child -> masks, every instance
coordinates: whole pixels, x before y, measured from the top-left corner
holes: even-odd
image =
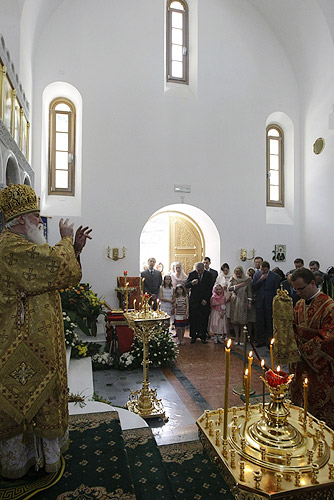
[[[211,310],[209,321],[208,332],[214,334],[214,344],[222,343],[226,336],[227,331],[226,324],[226,298],[224,294],[224,290],[222,286],[218,283],[214,285],[212,292],[212,296],[210,300]]]
[[[161,306],[161,310],[168,314],[171,318],[172,314],[172,311],[174,303],[174,290],[172,284],[172,279],[170,275],[166,274],[163,279],[163,283],[160,287],[160,292],[159,297]]]
[[[176,330],[177,340],[177,345],[184,345],[184,338],[185,328],[188,324],[189,308],[189,303],[187,294],[185,288],[183,284],[177,284],[175,290],[175,317],[174,321]]]

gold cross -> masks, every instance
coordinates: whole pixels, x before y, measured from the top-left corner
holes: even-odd
[[[27,250],[26,253],[31,257],[29,258],[33,259],[41,254],[38,251],[37,253],[37,248],[35,245],[31,250]]]
[[[20,366],[19,366],[11,373],[11,377],[18,381],[19,382],[23,385],[25,385],[36,373],[33,369],[24,362],[22,362]]]
[[[10,280],[10,276],[8,275],[7,274],[6,279],[3,279],[3,283],[8,287],[6,288],[10,288],[11,285],[14,284],[14,283],[15,282]]]
[[[7,259],[8,265],[12,266],[10,265],[12,265],[16,262],[18,262],[18,259],[16,258],[14,258],[14,254],[12,253],[10,253],[8,257],[7,255],[5,258],[6,261]]]
[[[27,281],[30,281],[38,275],[35,273],[33,273],[33,269],[31,268],[29,268],[29,272],[23,272],[23,275]]]
[[[38,328],[38,331],[46,334],[48,331],[51,325],[49,324],[45,324],[45,321],[43,321],[42,324],[42,326]]]
[[[46,265],[47,269],[51,272],[49,273],[53,273],[56,272],[59,268],[59,264],[58,266],[54,260],[52,260],[51,263],[50,263]]]

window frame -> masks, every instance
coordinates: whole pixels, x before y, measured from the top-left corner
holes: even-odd
[[[269,207],[285,207],[284,190],[284,133],[282,128],[277,124],[271,124],[266,127],[266,205]],[[278,157],[279,159],[278,164],[279,200],[271,200],[270,197],[270,140],[278,140]],[[272,136],[268,135],[271,128],[277,131],[280,137]]]
[[[186,84],[187,86],[189,83],[189,10],[187,2],[184,0],[168,0],[167,4],[166,25],[166,78],[167,82]],[[183,43],[182,47],[183,53],[183,58],[182,62],[183,66],[183,78],[172,76],[172,12],[182,13],[183,19]],[[183,5],[184,10],[174,9],[170,5],[175,1],[177,1]]]
[[[75,136],[76,114],[76,107],[70,99],[63,97],[57,97],[50,102],[49,109],[49,164],[48,187],[48,195],[75,196]],[[68,158],[68,188],[56,188],[56,118],[57,114],[65,114],[69,117],[68,122],[68,155],[71,155],[72,159]],[[70,111],[62,111],[54,109],[60,104],[64,104],[70,107]]]

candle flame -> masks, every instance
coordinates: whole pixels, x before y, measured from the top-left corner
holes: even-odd
[[[277,372],[280,372],[280,365],[278,365],[277,368]]]
[[[128,283],[127,281],[126,286],[129,286],[129,282]]]
[[[273,345],[275,341],[274,337],[273,339],[272,337],[271,344],[272,345]]]
[[[227,348],[229,349],[231,346],[232,341],[230,338],[227,342]]]
[[[248,356],[250,359],[253,355],[252,351],[250,351]]]
[[[308,385],[308,378],[305,378],[304,380],[304,384],[307,385]]]
[[[265,364],[265,360],[263,358],[261,361],[261,367],[263,368]]]
[[[245,376],[248,376],[248,367],[245,371]]]

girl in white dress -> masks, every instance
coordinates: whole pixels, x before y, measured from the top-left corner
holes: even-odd
[[[170,316],[171,316],[175,298],[174,295],[174,289],[173,289],[171,276],[168,274],[164,276],[162,285],[160,286],[160,290],[159,299],[160,297],[161,310],[165,312]]]
[[[227,291],[228,286],[230,278],[231,278],[230,269],[228,263],[223,263],[221,267],[221,271],[216,280],[216,283],[221,285],[223,287],[226,300],[226,325],[228,336],[230,333],[230,307],[231,293]]]

